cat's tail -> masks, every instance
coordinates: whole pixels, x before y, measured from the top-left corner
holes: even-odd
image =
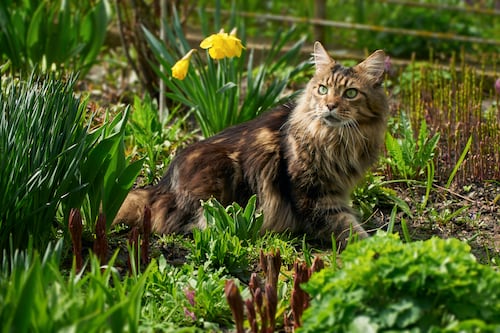
[[[128,225],[131,227],[138,226],[141,230],[143,226],[144,216],[144,210],[146,206],[150,208],[151,197],[152,193],[151,188],[144,188],[140,189],[136,189],[129,192],[113,221],[112,225],[123,223]]]

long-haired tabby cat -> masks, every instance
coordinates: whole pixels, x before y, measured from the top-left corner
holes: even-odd
[[[162,180],[156,185],[134,190],[129,194],[117,215],[114,223],[124,222],[131,225],[141,225],[144,206],[150,206],[153,230],[162,233],[188,233],[194,228],[203,228],[206,224],[199,201],[215,197],[225,206],[235,201],[244,205],[252,194],[257,194],[258,204],[264,215],[264,223],[261,231],[271,230],[278,232],[305,233],[309,236],[324,241],[331,241],[332,233],[340,243],[344,243],[351,231],[361,238],[367,237],[367,233],[359,223],[349,204],[350,192],[369,167],[377,160],[384,136],[388,114],[388,105],[382,85],[385,55],[380,49],[355,67],[344,67],[332,59],[320,43],[316,41],[313,55],[316,72],[295,104],[280,106],[251,121],[229,128],[212,137],[187,147],[176,156]]]

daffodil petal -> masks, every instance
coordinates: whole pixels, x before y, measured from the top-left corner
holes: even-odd
[[[213,47],[209,49],[209,54],[212,59],[219,60],[225,58],[226,56],[225,52],[219,48]]]
[[[229,35],[222,31],[206,38],[200,43],[200,47],[209,50],[209,56],[215,60],[222,59],[226,57],[230,58],[235,56],[240,57],[242,52],[243,46],[240,39],[239,39],[233,34]]]
[[[212,35],[206,38],[200,43],[200,47],[204,49],[207,49],[212,47],[214,43],[214,38],[215,40],[217,36],[216,34],[212,34]]]
[[[173,77],[179,80],[184,80],[187,74],[189,67],[189,59],[180,59],[172,68],[172,77]]]

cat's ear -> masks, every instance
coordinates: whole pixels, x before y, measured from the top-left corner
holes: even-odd
[[[385,68],[385,59],[386,57],[384,51],[378,50],[374,52],[367,58],[362,62],[355,67],[366,76],[375,84],[379,84],[383,81]]]
[[[325,67],[330,65],[335,62],[329,55],[328,53],[323,46],[319,41],[316,41],[314,45],[314,50],[313,55],[316,71],[316,73],[323,70]]]

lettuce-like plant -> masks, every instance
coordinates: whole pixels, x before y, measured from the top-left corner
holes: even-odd
[[[428,240],[404,244],[397,235],[380,232],[372,238],[350,245],[342,254],[342,270],[325,269],[314,275],[304,288],[312,297],[311,307],[306,310],[303,317],[303,326],[298,332],[375,332],[379,331],[418,332],[480,332],[498,331],[500,327],[500,274],[491,267],[480,264],[470,252],[470,248],[467,244],[456,239],[446,239],[432,238]]]

